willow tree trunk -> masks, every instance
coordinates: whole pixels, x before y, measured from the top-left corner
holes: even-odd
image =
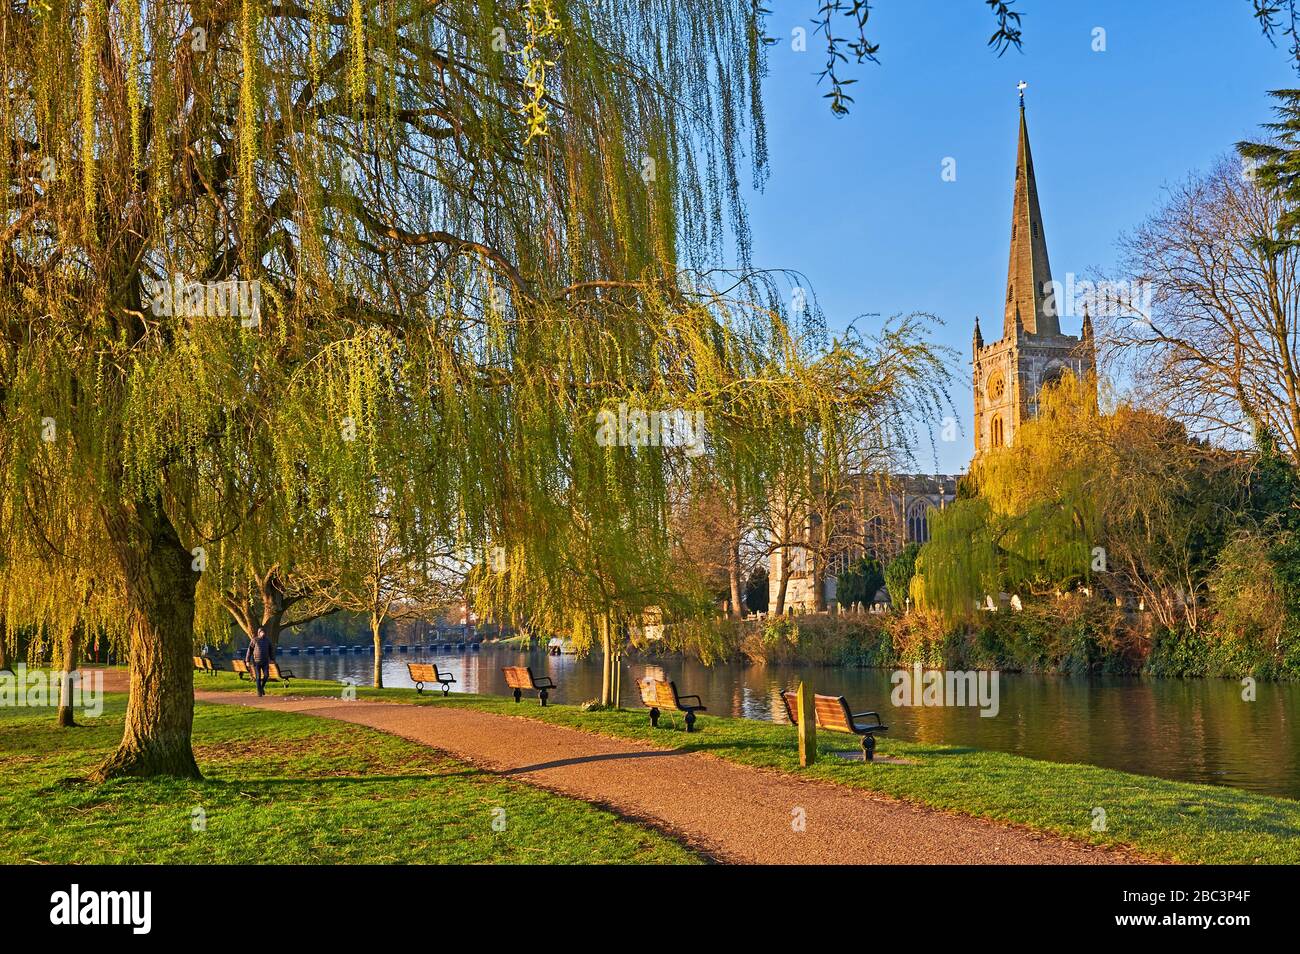
[[[284,615],[287,610],[284,589],[278,576],[274,573],[270,573],[260,582],[260,594],[262,605],[262,615],[260,628],[264,629],[274,651],[278,651],[279,640],[281,635]]]
[[[92,772],[93,781],[122,776],[172,776],[201,779],[191,746],[193,711],[193,658],[195,595],[198,575],[170,520],[164,513],[159,499],[150,504],[119,504],[104,510],[105,526],[123,575],[130,631],[129,652],[130,691],[123,737],[118,749]]]
[[[821,556],[817,554],[814,559],[814,567],[811,579],[812,591],[812,607],[815,612],[821,612],[826,609],[825,593],[827,576]]]
[[[62,641],[61,653],[60,698],[56,720],[59,727],[76,727],[72,703],[72,677],[79,667],[80,635],[80,626],[72,626]]]
[[[617,709],[621,707],[621,657],[622,639],[620,634],[619,640],[616,644],[612,662],[613,670],[613,706]]]
[[[240,628],[251,641],[259,629],[264,629],[274,651],[278,651],[288,601],[278,576],[274,569],[264,576],[255,573],[254,578],[257,588],[257,597],[253,601],[243,597],[237,598],[233,592],[227,594],[222,604]]]
[[[611,706],[613,698],[612,642],[608,617],[602,617],[601,624],[601,637],[603,657],[603,663],[602,686],[600,704],[604,707]]]
[[[381,633],[382,623],[373,619],[371,624],[374,650],[373,688],[383,688],[382,667],[382,640]]]
[[[780,615],[784,613],[785,607],[785,601],[789,576],[786,563],[786,555],[783,550],[780,562],[780,572],[779,581],[776,598],[773,604],[772,611],[774,615]]]
[[[728,573],[730,589],[731,609],[731,617],[738,620],[744,617],[744,607],[741,589],[740,570],[739,543],[734,540],[728,543]]]

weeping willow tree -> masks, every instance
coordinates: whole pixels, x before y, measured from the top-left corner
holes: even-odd
[[[96,516],[89,508],[85,497],[55,502],[42,498],[42,491],[51,484],[47,479],[24,480],[25,493],[0,505],[0,537],[6,540],[0,559],[0,645],[16,654],[19,632],[27,634],[26,651],[33,664],[47,658],[61,675],[56,721],[65,728],[76,725],[70,697],[73,675],[78,669],[89,636],[103,636],[118,649],[123,649],[125,634],[118,613],[121,601],[116,578],[103,569],[109,557]],[[34,464],[42,470],[66,465],[67,457],[54,453]],[[24,515],[43,512],[51,516],[37,524]]]
[[[1018,428],[1014,445],[980,456],[971,469],[974,494],[931,513],[931,540],[921,549],[911,591],[921,606],[940,610],[950,619],[964,617],[986,596],[1004,590],[1046,594],[1083,584],[1114,599],[1144,605],[1166,626],[1199,625],[1199,597],[1206,589],[1215,554],[1229,533],[1241,502],[1241,459],[1191,438],[1179,422],[1126,404],[1105,415],[1099,411],[1094,382],[1068,376],[1039,394],[1037,416]]]
[[[975,493],[929,512],[930,539],[919,551],[911,593],[920,608],[938,610],[950,619],[966,617],[987,595],[1005,591],[1064,588],[1088,577],[1093,564],[1093,548],[1102,544],[1102,523],[1096,493],[1103,468],[1106,429],[1097,404],[1095,379],[1066,375],[1039,393],[1037,415],[1017,429],[1015,444],[985,453],[973,461],[968,483]]]
[[[764,63],[754,7],[727,2],[372,0],[329,2],[49,0],[0,12],[0,71],[8,94],[0,107],[7,151],[0,173],[0,386],[3,498],[16,532],[37,535],[77,511],[93,521],[115,597],[110,613],[128,641],[132,688],[122,743],[94,775],[199,775],[191,748],[193,642],[249,567],[273,567],[285,552],[327,552],[373,505],[379,483],[397,486],[395,523],[432,525],[470,545],[528,534],[527,516],[552,507],[556,476],[583,459],[572,440],[575,407],[610,398],[683,349],[705,313],[684,295],[681,270],[748,247],[737,182],[746,142],[760,174],[763,152],[756,94]],[[663,481],[645,480],[621,496],[629,529],[650,525],[663,514]],[[35,615],[36,586],[13,586],[14,619]],[[56,595],[62,613],[87,615],[72,592]],[[51,509],[31,510],[21,502],[37,491]],[[526,539],[523,549],[555,557],[555,549]]]
[[[624,635],[652,606],[669,613],[684,610],[691,599],[673,579],[668,527],[673,484],[708,447],[708,421],[733,413],[759,388],[738,387],[745,346],[766,331],[708,295],[673,289],[661,305],[664,322],[636,327],[623,319],[623,340],[612,333],[608,320],[574,325],[572,335],[593,337],[587,358],[580,367],[571,355],[554,363],[567,374],[515,375],[501,415],[482,414],[479,422],[496,420],[503,451],[523,440],[552,450],[531,459],[517,477],[484,485],[495,494],[478,511],[494,519],[482,536],[509,554],[502,573],[483,565],[470,579],[470,593],[482,618],[526,623],[530,629],[567,635],[582,651],[599,646],[605,665],[601,702],[618,700],[618,662]]]
[[[639,627],[649,611],[683,625],[717,612],[695,575],[678,573],[673,558],[673,502],[696,481],[724,487],[736,514],[766,509],[780,491],[783,466],[810,468],[822,443],[856,433],[855,420],[902,411],[932,416],[943,391],[933,385],[944,376],[939,352],[923,342],[918,325],[904,321],[873,340],[836,341],[828,348],[793,333],[769,306],[764,283],[756,279],[740,294],[727,298],[689,294],[642,348],[656,360],[637,363],[615,350],[607,351],[606,385],[542,390],[542,404],[528,394],[526,377],[513,382],[513,426],[542,429],[556,453],[539,457],[525,483],[496,482],[503,495],[482,510],[504,518],[488,532],[511,556],[503,573],[480,568],[470,582],[479,615],[567,636],[582,650],[599,647],[605,662],[603,704],[618,703],[619,658],[628,633]],[[657,416],[691,421],[686,433],[667,439],[647,434]],[[549,402],[570,401],[567,412],[554,417]],[[523,408],[535,408],[536,423],[518,416]],[[537,483],[547,490],[540,495],[524,492]],[[502,440],[524,439],[511,427]]]

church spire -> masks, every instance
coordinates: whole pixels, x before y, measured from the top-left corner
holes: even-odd
[[[1051,275],[1025,116],[1024,97],[1024,83],[1020,87],[1019,127],[1013,207],[1013,216],[1004,322],[1004,335],[1014,335],[1017,312],[1023,324],[1024,332],[1030,335],[1060,335],[1059,320],[1051,293]]]

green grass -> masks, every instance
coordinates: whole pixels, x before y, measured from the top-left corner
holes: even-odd
[[[503,780],[414,743],[363,727],[308,716],[200,703],[195,712],[194,749],[205,780],[117,780],[97,786],[82,780],[89,769],[121,739],[125,695],[108,694],[103,715],[71,730],[53,726],[53,710],[0,708],[0,863],[588,863],[694,863],[700,859],[673,839],[588,804],[516,782]],[[196,809],[205,815],[206,831],[193,831]],[[494,818],[504,818],[504,831],[493,830]]]
[[[450,705],[531,718],[609,736],[640,740],[888,794],[941,809],[1021,824],[1101,845],[1125,845],[1151,856],[1191,863],[1300,863],[1300,802],[1223,787],[1176,782],[1087,765],[1047,762],[999,752],[881,737],[878,754],[910,759],[914,765],[864,765],[835,758],[831,753],[856,749],[856,739],[840,734],[819,732],[818,748],[823,757],[812,768],[799,768],[795,728],[760,721],[702,716],[694,735],[669,728],[666,714],[659,730],[651,730],[644,710],[582,712],[578,707],[556,705],[541,709],[534,698],[517,705],[509,698],[453,694],[445,699],[435,692],[417,696],[413,689],[358,689],[358,697],[440,706]],[[293,694],[339,695],[339,683],[294,682]],[[198,688],[248,689],[231,675],[195,678]],[[1094,807],[1104,809],[1107,831],[1093,832]]]

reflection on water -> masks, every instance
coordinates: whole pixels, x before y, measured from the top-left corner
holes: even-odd
[[[1294,798],[1300,797],[1300,738],[1295,734],[1300,713],[1300,686],[1259,684],[1257,702],[1242,702],[1238,683],[1228,680],[1161,680],[1118,677],[1088,678],[1003,674],[1000,681],[1000,711],[995,718],[981,718],[977,708],[898,708],[891,706],[889,672],[877,670],[726,666],[709,668],[687,660],[634,661],[623,666],[623,704],[639,706],[635,681],[648,674],[675,680],[681,693],[699,693],[710,713],[784,722],[779,690],[806,678],[818,693],[845,694],[855,711],[877,709],[891,728],[888,737],[999,750],[1052,761],[1088,763],[1148,775],[1235,787]],[[383,665],[386,686],[412,686],[404,665],[409,661],[434,661],[457,676],[456,691],[507,696],[501,666],[529,664],[537,675],[549,674],[559,687],[550,697],[558,703],[579,703],[599,696],[601,673],[599,658],[558,657],[487,647],[479,652],[389,652]],[[325,656],[284,656],[282,662],[302,677],[370,682],[374,662],[368,653]]]

